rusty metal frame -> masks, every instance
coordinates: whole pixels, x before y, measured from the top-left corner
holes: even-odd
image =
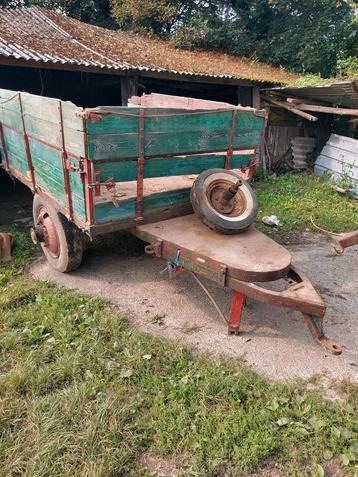
[[[253,299],[275,306],[290,308],[309,314],[320,317],[324,316],[326,309],[323,301],[316,291],[307,277],[301,272],[291,265],[290,269],[284,277],[288,285],[286,289],[282,291],[277,291],[271,290],[250,282],[246,282],[229,276],[226,284],[232,289],[238,291]]]
[[[224,168],[226,169],[230,169],[230,164],[233,153],[234,141],[236,128],[237,126],[237,115],[238,111],[239,110],[235,109],[232,112],[232,120],[229,138],[229,148],[227,151]]]
[[[242,311],[247,297],[270,305],[292,309],[301,312],[304,320],[317,344],[334,354],[339,354],[343,351],[340,346],[326,337],[323,331],[323,318],[325,314],[326,307],[322,299],[306,276],[291,264],[287,270],[279,271],[276,278],[271,277],[270,281],[281,279],[286,280],[286,288],[281,291],[276,291],[254,283],[259,277],[247,276],[243,279],[237,279],[238,270],[212,259],[208,255],[198,253],[183,247],[179,248],[176,244],[161,237],[159,228],[156,235],[143,230],[139,227],[135,227],[131,232],[149,244],[146,248],[146,252],[153,256],[166,259],[171,263],[175,263],[174,272],[180,273],[184,269],[195,273],[215,282],[221,286],[225,286],[233,290],[233,294],[228,329],[229,333],[238,334],[240,325]],[[265,282],[265,276],[260,276],[261,281]]]
[[[340,254],[344,253],[345,248],[358,244],[358,230],[357,230],[349,232],[340,234],[339,234],[334,237],[333,238],[334,244],[334,248],[336,252],[336,253]]]
[[[139,127],[138,131],[139,137],[139,156],[137,162],[137,190],[136,203],[135,222],[143,222],[143,206],[144,184],[144,172],[145,150],[145,108],[140,108],[139,113]]]
[[[92,178],[93,176],[92,165],[88,158],[87,130],[86,118],[82,118],[83,123],[84,139],[84,143],[85,157],[83,158],[84,180],[85,193],[86,213],[86,217],[87,223],[89,227],[89,232],[91,236],[90,230],[93,225],[95,220],[94,213],[94,204],[92,184],[93,180]]]

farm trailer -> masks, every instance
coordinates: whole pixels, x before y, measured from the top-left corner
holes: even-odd
[[[266,119],[264,111],[226,105],[213,105],[193,100],[189,108],[160,107],[148,106],[80,108],[69,102],[8,90],[0,90],[0,139],[1,167],[29,187],[34,194],[33,210],[34,214],[33,240],[40,242],[49,264],[61,271],[70,271],[80,266],[85,238],[120,230],[128,230],[148,243],[146,253],[166,259],[171,276],[185,269],[233,290],[228,329],[230,333],[238,333],[246,297],[300,311],[316,342],[334,354],[341,354],[341,347],[325,337],[323,330],[324,303],[307,278],[291,264],[291,257],[288,251],[252,227],[238,235],[223,235],[207,228],[191,210],[190,191],[196,176],[209,169],[231,170],[240,168],[242,176],[251,177],[255,165],[256,149],[261,142]],[[286,284],[282,291],[272,291],[256,283],[284,279]]]

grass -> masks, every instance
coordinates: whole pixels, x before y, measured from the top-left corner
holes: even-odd
[[[0,266],[0,477],[50,477],[65,476],[107,477],[122,476],[149,476],[138,469],[138,458],[144,453],[161,456],[185,455],[189,463],[181,477],[216,477],[245,475],[271,461],[283,462],[285,476],[322,476],[326,466],[336,457],[347,475],[358,475],[358,386],[346,384],[347,399],[340,403],[327,402],[317,393],[300,384],[269,383],[240,363],[231,364],[223,360],[214,362],[205,357],[196,357],[180,346],[143,334],[130,327],[112,306],[100,299],[90,298],[29,278],[21,272],[28,262],[32,247],[24,234],[15,231],[14,261]]]
[[[357,201],[339,194],[334,190],[330,181],[324,178],[314,178],[307,175],[298,175],[289,174],[281,176],[254,181],[254,186],[259,206],[259,211],[257,219],[257,226],[267,233],[273,232],[274,236],[284,235],[288,233],[297,232],[307,229],[314,231],[311,220],[319,227],[332,232],[341,232],[353,230],[358,228],[358,205]],[[261,223],[262,217],[266,215],[275,215],[280,219],[282,226],[276,229],[271,229]]]

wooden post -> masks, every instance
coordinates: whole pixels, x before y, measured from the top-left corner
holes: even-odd
[[[253,102],[253,95],[252,91],[253,89],[252,87],[244,86],[238,86],[237,88],[237,92],[238,104],[242,106],[252,106]]]
[[[138,93],[138,81],[137,77],[130,77],[126,76],[120,78],[121,94],[121,102],[122,106],[127,106],[128,104],[128,99],[132,96],[136,96]]]
[[[256,109],[261,109],[261,101],[260,90],[258,87],[254,87],[252,90],[252,106]]]

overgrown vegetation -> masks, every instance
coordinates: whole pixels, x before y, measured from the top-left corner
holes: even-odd
[[[283,235],[287,232],[297,232],[307,229],[315,231],[312,221],[319,227],[332,232],[341,232],[358,229],[358,204],[356,200],[352,200],[349,196],[342,196],[336,192],[328,177],[316,178],[306,175],[287,174],[283,176],[264,178],[254,182],[254,186],[259,206],[259,212],[257,220],[257,225],[266,232],[271,232],[268,227],[260,224],[262,217],[266,215],[276,215],[280,219],[282,226],[273,230],[275,236]]]
[[[356,59],[358,51],[358,22],[354,10],[357,6],[357,0],[248,0],[244,1],[230,0],[89,0],[0,0],[0,5],[18,6],[35,4],[56,10],[83,21],[116,29],[125,29],[169,39],[178,47],[189,49],[201,49],[218,50],[283,67],[296,72],[319,75],[325,78],[332,76],[349,77],[357,77]]]
[[[100,299],[90,298],[29,278],[21,272],[28,261],[32,247],[25,233],[15,232],[14,260],[9,264],[0,265],[0,475],[8,477],[23,475],[29,477],[143,475],[137,465],[139,456],[145,453],[162,456],[181,455],[180,461],[189,462],[181,475],[188,477],[232,476],[245,475],[271,461],[282,462],[285,476],[323,476],[325,467],[335,462],[337,473],[341,466],[347,475],[358,475],[358,387],[353,385],[346,386],[347,398],[343,403],[326,402],[318,393],[308,390],[303,384],[291,385],[269,383],[239,363],[235,364],[195,357],[183,348],[146,335],[131,328],[115,309]],[[296,194],[305,190],[305,179],[277,179],[277,188],[281,192],[289,186]],[[264,183],[260,193],[271,199]]]

